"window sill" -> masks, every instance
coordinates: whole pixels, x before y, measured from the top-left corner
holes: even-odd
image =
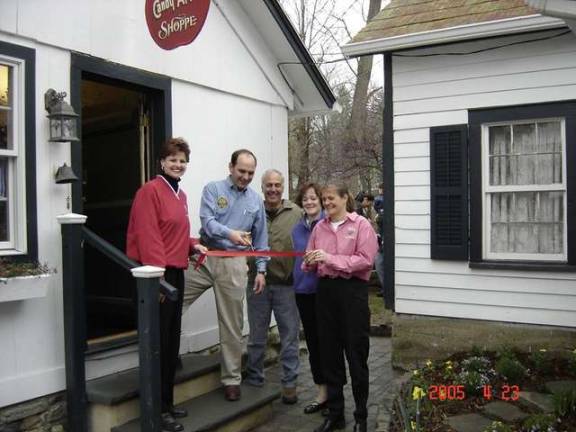
[[[483,261],[479,262],[469,262],[469,268],[477,269],[498,270],[511,270],[528,271],[551,272],[576,272],[576,266],[564,263],[548,263],[539,261],[537,262],[528,262],[530,261],[519,262],[489,261]]]

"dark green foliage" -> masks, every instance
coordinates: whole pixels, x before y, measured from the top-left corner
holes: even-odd
[[[504,356],[496,361],[495,368],[496,372],[502,376],[510,383],[517,384],[522,382],[526,375],[527,371],[525,367],[515,358],[513,358],[506,356]]]

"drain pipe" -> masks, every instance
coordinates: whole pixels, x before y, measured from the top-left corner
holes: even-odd
[[[572,0],[525,0],[525,3],[540,13],[540,14],[559,18],[563,19],[573,32],[576,33],[576,1]]]

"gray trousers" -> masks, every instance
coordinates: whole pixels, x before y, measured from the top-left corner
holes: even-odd
[[[248,315],[250,330],[248,345],[247,382],[257,386],[264,385],[264,359],[266,351],[268,331],[273,311],[277,323],[280,336],[281,348],[280,358],[282,367],[282,374],[281,381],[283,386],[287,388],[296,386],[299,368],[299,338],[300,320],[293,287],[289,285],[267,285],[260,294],[254,294],[252,284],[248,284],[247,291]]]

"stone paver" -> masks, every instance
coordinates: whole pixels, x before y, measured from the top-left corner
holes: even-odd
[[[550,381],[545,384],[546,389],[551,393],[555,393],[562,392],[570,390],[576,390],[576,380],[560,380],[556,381]]]
[[[448,418],[448,424],[454,429],[458,432],[482,432],[487,426],[491,425],[492,421],[485,417],[481,415],[477,414],[465,414],[463,415],[454,416]]]
[[[519,396],[519,400],[522,402],[527,403],[536,407],[545,413],[550,413],[554,411],[552,398],[550,395],[536,392],[520,392]]]
[[[499,401],[494,401],[484,406],[484,411],[487,416],[493,417],[505,422],[511,423],[517,420],[521,420],[529,416],[524,412],[514,405],[510,403]]]
[[[320,413],[307,415],[303,413],[303,408],[316,396],[316,388],[311,376],[307,354],[300,354],[301,366],[298,389],[298,403],[294,405],[284,405],[280,400],[273,402],[273,414],[268,422],[254,429],[253,432],[311,432],[325,420]],[[370,377],[370,394],[368,404],[368,431],[387,430],[378,428],[378,418],[383,416],[378,412],[384,409],[391,410],[391,401],[397,391],[392,390],[399,374],[393,371],[391,367],[391,342],[389,338],[371,337],[371,345],[369,361]],[[347,426],[345,430],[351,430],[354,424],[353,412],[354,405],[349,376],[348,383],[344,389],[346,405],[345,413]],[[266,369],[266,376],[269,382],[280,383],[280,363]],[[380,406],[384,399],[384,395],[390,398],[390,408]]]

